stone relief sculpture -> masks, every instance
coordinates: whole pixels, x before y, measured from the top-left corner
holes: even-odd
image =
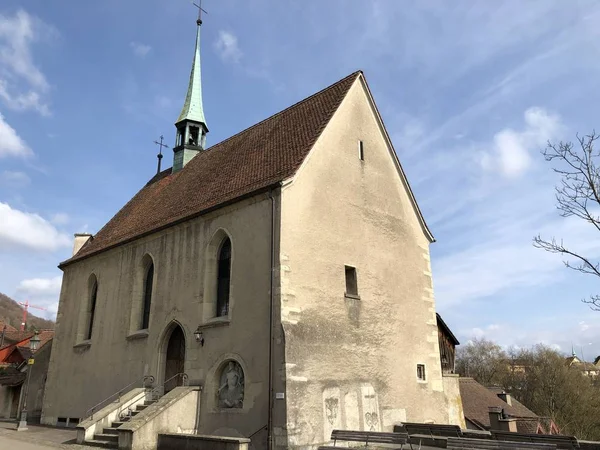
[[[244,375],[241,366],[236,361],[230,361],[223,370],[220,379],[220,386],[217,392],[218,400],[218,406],[221,408],[243,408],[244,390]]]
[[[325,399],[326,417],[330,424],[333,425],[337,417],[338,412],[339,398],[330,397]]]

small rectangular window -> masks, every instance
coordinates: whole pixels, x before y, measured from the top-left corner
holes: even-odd
[[[356,268],[349,266],[345,266],[346,290],[346,295],[354,296],[358,296],[357,277]]]
[[[364,148],[363,141],[361,140],[358,141],[359,159],[362,161],[364,161]]]
[[[425,365],[423,364],[417,364],[417,376],[418,380],[422,381],[426,381]]]

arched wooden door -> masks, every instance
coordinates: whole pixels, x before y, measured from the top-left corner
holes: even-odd
[[[184,373],[185,357],[185,337],[182,329],[177,325],[172,332],[167,345],[166,357],[165,376],[164,380],[165,384],[164,388],[166,393],[178,386],[183,385],[183,377],[180,375]]]

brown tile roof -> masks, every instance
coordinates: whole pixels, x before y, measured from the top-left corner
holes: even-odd
[[[60,265],[63,266],[179,222],[199,215],[217,207],[274,185],[294,175],[361,72],[359,70],[340,81],[199,154],[180,171],[174,174],[168,169],[157,175],[128,202],[75,256]]]
[[[26,373],[20,371],[13,367],[9,367],[0,372],[0,386],[17,386],[21,384],[25,381]]]
[[[17,331],[15,328],[8,324],[2,319],[0,319],[0,334],[6,325],[6,331]]]
[[[485,429],[489,429],[490,425],[489,416],[489,407],[498,407],[503,409],[507,415],[514,417],[535,419],[540,420],[539,416],[520,403],[513,399],[512,406],[508,404],[498,397],[496,393],[480,384],[472,378],[464,377],[459,378],[459,384],[465,418]],[[519,420],[516,425],[519,427]],[[523,427],[530,427],[524,424]]]

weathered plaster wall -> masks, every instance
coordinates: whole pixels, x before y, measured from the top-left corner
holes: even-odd
[[[449,423],[457,425],[464,429],[466,426],[462,402],[460,393],[459,378],[459,374],[443,374],[443,380],[444,390],[448,404]]]
[[[290,447],[328,442],[332,428],[390,430],[400,421],[449,423],[443,388],[429,254],[429,242],[418,218],[360,79],[350,91],[293,181],[282,189],[281,276],[282,322],[285,332],[287,430],[276,430],[288,438]],[[360,300],[345,297],[345,265],[356,267]],[[419,382],[416,375],[417,364],[426,364],[427,382]],[[358,140],[364,142],[364,162],[358,156]]]
[[[46,382],[49,365],[53,344],[53,340],[48,342],[35,353],[34,364],[27,367],[31,372],[27,397],[28,423],[39,423],[42,414],[43,400],[45,392]]]
[[[18,414],[18,406],[16,407],[14,406],[18,404],[21,386],[14,387],[4,386],[0,386],[0,418],[16,418]]]
[[[184,330],[186,342],[185,370],[191,382],[203,383],[200,432],[207,434],[236,433],[243,436],[249,435],[267,424],[270,267],[270,250],[271,201],[266,193],[254,197],[71,265],[65,268],[57,320],[56,334],[45,399],[43,423],[55,424],[58,417],[82,417],[88,408],[144,375],[154,375],[160,382],[164,374],[166,335],[176,321]],[[228,232],[232,242],[232,262],[229,321],[211,321],[204,304],[215,299],[204,298],[205,288],[206,251],[217,230]],[[244,370],[245,390],[243,409],[220,410],[215,402],[220,366],[229,358],[239,361]],[[147,336],[138,333],[137,339],[126,338],[132,333],[130,313],[141,297],[139,268],[145,254],[152,255],[155,267],[150,325]],[[90,346],[75,347],[82,335],[79,323],[88,299],[88,279],[92,273],[96,275],[99,284],[94,326]],[[203,323],[204,347],[195,341],[193,333]]]

